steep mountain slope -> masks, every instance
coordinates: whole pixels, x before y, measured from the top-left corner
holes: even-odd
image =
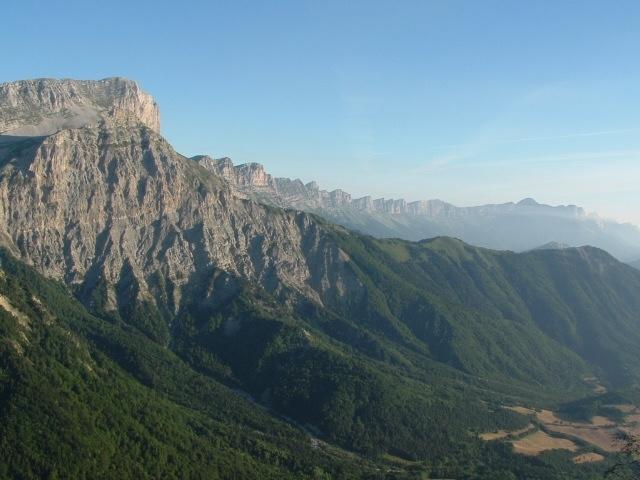
[[[506,332],[515,326],[522,327],[531,322],[548,337],[568,348],[597,369],[605,380],[618,385],[637,380],[640,373],[640,350],[637,346],[640,338],[636,329],[639,320],[640,296],[640,278],[637,271],[619,262],[605,252],[591,247],[557,250],[539,250],[518,254],[474,248],[452,239],[441,238],[415,243],[392,240],[376,240],[364,238],[360,251],[376,258],[387,269],[395,274],[391,281],[377,275],[376,285],[388,299],[398,289],[398,295],[408,292],[409,286],[401,287],[402,283],[415,285],[450,302],[455,302],[489,319],[504,318],[507,322],[499,331]],[[507,356],[512,359],[527,351],[526,347],[519,346]],[[514,332],[509,341],[526,338],[524,331]],[[480,343],[490,343],[500,336],[495,331]],[[346,250],[355,262],[358,258],[351,247]],[[550,363],[551,357],[546,356],[546,365]],[[478,351],[475,347],[464,351]],[[356,236],[347,240],[353,243]]]
[[[304,183],[299,180],[271,177],[261,164],[253,163],[234,166],[229,158],[215,159],[205,156],[193,158],[206,168],[225,178],[238,194],[267,204],[317,213],[331,221],[361,232],[379,237],[400,238],[414,241],[443,235],[456,237],[474,245],[490,248],[524,251],[552,241],[557,241],[572,246],[592,245],[606,250],[621,259],[626,260],[640,256],[640,229],[633,225],[617,223],[586,214],[583,209],[572,205],[551,207],[528,199],[515,203],[469,207],[458,207],[439,200],[408,202],[401,199],[375,199],[368,197],[353,199],[351,195],[341,190],[321,191],[315,182]]]
[[[348,478],[376,478],[374,467],[368,462],[311,439],[307,434],[276,419],[266,411],[231,390],[192,370],[176,356],[133,329],[105,321],[88,313],[63,286],[45,279],[0,251],[0,453],[0,477],[6,478],[323,478],[327,474]]]
[[[62,279],[75,288],[82,300],[95,302],[94,293],[100,291],[102,309],[127,317],[160,342],[169,342],[173,317],[190,305],[183,298],[197,298],[198,304],[215,308],[240,294],[242,281],[256,285],[296,310],[322,309],[388,335],[396,343],[468,371],[501,376],[511,368],[494,361],[476,362],[474,355],[464,362],[448,342],[438,355],[407,326],[406,312],[396,312],[382,299],[371,296],[381,280],[359,275],[363,266],[354,261],[350,234],[335,235],[335,228],[300,212],[285,212],[236,198],[221,180],[177,153],[157,134],[141,125],[107,124],[62,131],[45,138],[12,143],[0,170],[1,234],[11,250],[49,276]],[[502,318],[487,318],[484,326],[470,320],[478,315],[463,304],[451,306],[428,291],[409,300],[425,319],[452,318],[447,324],[467,323],[475,339],[473,352],[486,352],[492,343],[503,358],[523,358],[518,379],[538,378],[549,383],[572,383],[573,373],[559,374],[556,365],[572,365],[581,370],[580,362],[566,351],[557,350],[557,364],[535,352],[553,351],[546,338],[531,331],[518,333],[514,325]],[[517,352],[509,342],[490,342],[492,333],[528,339]],[[416,284],[412,290],[421,291],[424,285]]]
[[[613,388],[638,381],[640,366],[638,324],[640,273],[596,249],[543,250],[521,254],[483,250],[446,237],[418,243],[376,239],[349,232],[308,213],[286,211],[244,199],[228,183],[196,161],[178,155],[158,133],[134,117],[125,114],[41,137],[15,138],[0,145],[0,242],[15,256],[47,276],[64,282],[90,312],[72,327],[115,363],[146,385],[182,398],[181,405],[222,395],[219,383],[248,393],[274,413],[286,416],[327,441],[376,458],[386,454],[421,463],[421,471],[447,476],[479,478],[483,454],[497,462],[519,462],[506,451],[487,450],[476,434],[485,430],[522,427],[528,419],[500,407],[522,401],[546,406],[591,394],[593,376]],[[177,375],[218,386],[204,394],[184,383],[166,382]],[[180,370],[162,370],[164,364],[181,365]],[[121,345],[129,333],[137,341]]]
[[[480,410],[455,408],[452,397],[443,398],[435,405],[418,402],[413,405],[387,405],[387,418],[365,418],[386,427],[382,435],[404,439],[393,452],[404,456],[402,443],[412,439],[418,442],[429,462],[366,460],[332,447],[285,423],[251,401],[191,368],[181,359],[126,323],[90,314],[61,284],[46,279],[0,250],[0,447],[0,475],[4,478],[204,478],[370,478],[417,478],[440,476],[481,479],[500,478],[596,479],[605,466],[576,467],[555,457],[534,461],[514,454],[500,444],[482,442],[453,429],[458,421],[472,422]],[[364,378],[351,368],[350,382],[341,383],[341,394],[333,408],[339,426],[348,424],[349,389],[369,389],[368,402],[381,395],[388,398],[391,392],[377,382],[374,371]],[[327,353],[318,357],[323,376],[312,381],[319,387],[344,375],[337,367],[349,365],[335,357],[329,365]],[[502,420],[475,424],[482,428],[516,428],[528,421],[501,409]],[[290,374],[302,375],[309,364],[302,363],[293,373],[285,363],[277,362],[281,371],[290,375],[285,380],[294,391],[291,400],[304,391],[304,383]],[[421,419],[429,420],[433,427],[447,429],[437,444],[432,432],[428,438],[419,437]],[[394,410],[415,409],[412,427],[395,423]],[[308,400],[316,401],[317,393],[301,405],[308,415],[317,412]],[[251,353],[245,349],[243,362],[251,362]],[[426,394],[414,387],[413,396]],[[262,339],[247,339],[254,345]]]
[[[630,262],[630,265],[634,267],[635,268],[640,269],[640,260],[638,260],[636,261]]]
[[[200,281],[214,267],[281,291],[285,286],[319,302],[330,288],[339,293],[351,280],[344,272],[345,260],[337,249],[322,238],[317,226],[307,214],[284,213],[236,198],[227,189],[221,180],[179,155],[156,133],[142,126],[112,124],[59,132],[43,139],[28,139],[1,149],[0,205],[1,231],[10,248],[46,274],[76,284],[89,292],[101,278],[113,287],[126,275],[139,281],[140,297],[153,299],[177,312],[185,288]],[[118,305],[114,289],[109,296],[113,309]],[[316,251],[321,258],[307,258]],[[159,273],[168,283],[161,283]]]

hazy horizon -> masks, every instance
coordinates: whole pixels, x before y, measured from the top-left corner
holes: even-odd
[[[574,204],[608,218],[640,225],[640,118],[640,68],[634,60],[639,39],[640,5],[631,1],[605,5],[601,2],[514,4],[499,2],[403,2],[400,8],[393,2],[283,2],[272,5],[200,4],[178,9],[173,2],[111,2],[107,5],[89,5],[73,0],[52,10],[35,1],[11,2],[4,9],[12,20],[0,35],[13,52],[4,60],[1,81],[40,77],[100,78],[116,75],[132,78],[157,99],[162,113],[163,133],[181,153],[231,157],[235,163],[260,162],[274,175],[317,181],[325,190],[340,188],[354,195],[416,200],[438,198],[460,206],[517,201],[529,196],[546,205]],[[60,31],[74,31],[74,35],[56,35]]]

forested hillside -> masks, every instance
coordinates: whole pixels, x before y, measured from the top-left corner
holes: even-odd
[[[596,478],[605,465],[573,467],[567,456],[551,455],[535,461],[511,453],[507,445],[481,442],[472,431],[522,427],[527,419],[498,407],[500,395],[483,396],[482,388],[463,387],[465,378],[433,364],[433,385],[427,385],[404,365],[387,367],[333,341],[318,329],[301,329],[294,319],[268,315],[264,294],[258,299],[248,293],[228,305],[218,318],[238,318],[240,328],[221,322],[224,333],[197,336],[201,344],[186,350],[182,334],[175,339],[178,356],[120,318],[90,314],[63,285],[44,278],[4,253],[0,254],[0,418],[0,478],[305,478],[421,478],[446,475],[458,478]],[[267,382],[271,391],[260,399],[265,408],[230,386],[242,384],[258,394]],[[272,409],[285,409],[307,425],[305,429],[281,420]],[[463,397],[472,393],[497,402],[489,411]],[[356,456],[331,445],[334,441],[362,453]]]

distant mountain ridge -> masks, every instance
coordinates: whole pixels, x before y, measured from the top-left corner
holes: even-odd
[[[571,246],[563,243],[553,241],[551,242],[550,242],[540,246],[533,249],[531,250],[563,250],[569,248],[571,248]]]
[[[437,217],[464,217],[476,213],[487,214],[517,210],[547,208],[570,217],[586,217],[587,215],[583,209],[574,205],[553,207],[539,204],[533,199],[527,198],[517,203],[493,204],[470,207],[459,207],[438,199],[424,200],[408,202],[403,199],[374,198],[370,196],[355,198],[350,194],[340,189],[331,191],[321,190],[315,181],[304,184],[301,180],[273,176],[267,173],[263,165],[256,163],[242,164],[235,166],[229,157],[214,159],[207,156],[194,156],[193,160],[228,180],[234,189],[248,196],[258,195],[265,200],[270,200],[274,205],[304,209],[322,208],[331,209],[352,208],[356,210],[371,213],[404,214]]]
[[[402,199],[375,199],[369,196],[355,198],[341,189],[331,191],[321,190],[316,182],[303,183],[300,179],[278,178],[268,174],[263,165],[256,163],[236,165],[228,158],[214,159],[208,156],[191,157],[204,167],[227,180],[230,186],[238,195],[278,207],[302,210],[318,214],[333,222],[364,233],[379,237],[396,237],[413,241],[442,235],[456,237],[471,244],[488,248],[525,251],[553,241],[571,246],[592,245],[606,250],[622,260],[640,257],[640,228],[630,224],[622,224],[601,218],[575,205],[552,206],[540,204],[529,197],[516,203],[493,204],[470,207],[458,207],[441,200],[428,200],[408,202]]]

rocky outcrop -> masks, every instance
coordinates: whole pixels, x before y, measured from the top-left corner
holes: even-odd
[[[46,79],[26,80],[0,84],[0,136],[40,136],[49,135],[67,128],[77,128],[106,120],[119,123],[141,123],[155,131],[160,131],[159,110],[153,98],[141,90],[135,82],[121,78],[109,78],[97,81],[91,81]]]

